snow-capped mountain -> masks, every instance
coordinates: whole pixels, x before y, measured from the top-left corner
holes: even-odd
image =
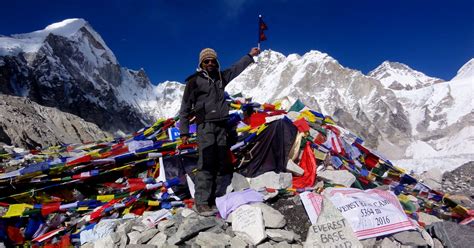
[[[451,164],[454,157],[463,157],[458,165],[474,158],[474,103],[471,95],[474,90],[474,60],[471,60],[460,69],[456,77],[447,82],[426,75],[400,63],[385,62],[367,76],[361,73],[342,66],[333,58],[326,54],[315,51],[309,52],[302,56],[294,54],[287,56],[271,51],[264,51],[257,59],[258,63],[251,66],[230,84],[227,89],[232,94],[240,92],[247,96],[253,96],[256,101],[269,102],[287,97],[293,102],[297,97],[310,107],[337,118],[342,125],[366,138],[369,146],[377,149],[391,159],[410,158],[435,158],[439,161],[449,157]],[[399,88],[393,86],[403,85]]]
[[[311,51],[301,56],[294,54],[288,56],[272,51],[265,51],[257,58],[257,63],[250,66],[238,77],[231,82],[227,88],[230,94],[241,92],[247,96],[252,96],[258,102],[269,102],[287,97],[291,102],[299,99],[311,108],[318,110],[325,114],[337,118],[338,122],[366,139],[366,143],[370,146],[386,152],[389,157],[401,157],[404,153],[404,149],[410,142],[410,134],[411,126],[401,104],[397,100],[393,91],[384,88],[380,81],[364,75],[360,72],[343,67],[335,59],[324,53],[316,51]]]
[[[399,101],[403,106],[404,110],[409,119],[412,128],[410,132],[413,140],[412,144],[406,148],[405,156],[425,161],[429,158],[446,159],[446,158],[461,157],[463,162],[467,162],[474,159],[474,98],[471,96],[474,91],[474,60],[473,58],[460,69],[455,77],[451,81],[437,83],[417,89],[407,90],[393,90]],[[395,78],[400,75],[391,74]]]
[[[56,107],[63,111],[75,114],[110,131],[116,131],[120,130],[130,132],[140,128],[163,114],[157,103],[163,93],[156,90],[143,70],[134,71],[120,66],[115,56],[98,33],[83,19],[68,19],[61,22],[49,25],[45,29],[37,31],[31,33],[0,37],[0,93],[27,97],[40,104],[48,106]]]
[[[444,82],[444,80],[437,78],[430,77],[426,75],[421,72],[415,70],[406,65],[401,63],[395,62],[384,61],[382,64],[372,71],[368,73],[368,76],[378,79],[385,87],[394,90],[407,90],[418,89],[438,83]]]

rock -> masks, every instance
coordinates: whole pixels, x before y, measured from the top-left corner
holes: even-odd
[[[258,244],[266,238],[266,236],[263,217],[260,208],[248,205],[243,205],[238,208],[232,213],[232,229],[236,235],[244,239],[254,245]]]
[[[174,226],[175,224],[175,220],[171,219],[165,219],[167,220],[163,220],[159,222],[157,226],[159,231],[162,232],[170,227]]]
[[[420,232],[416,231],[401,231],[403,232],[396,233],[391,236],[397,241],[403,245],[416,246],[427,246],[428,244],[425,240]]]
[[[231,248],[232,247],[246,247],[248,246],[247,242],[246,242],[241,238],[237,236],[233,237],[230,241]]]
[[[305,240],[308,232],[308,229],[311,225],[309,218],[306,212],[302,203],[294,204],[294,200],[299,199],[299,197],[289,197],[287,198],[283,197],[279,197],[278,200],[271,203],[271,206],[281,213],[285,217],[286,223],[286,229],[294,231],[297,235],[301,236],[302,240]]]
[[[293,231],[289,231],[277,229],[267,229],[266,232],[267,236],[272,240],[276,241],[277,242],[287,241],[291,243],[292,242],[295,240],[295,234]]]
[[[154,229],[148,229],[141,233],[141,237],[137,240],[137,244],[142,244],[147,242],[156,235],[159,231],[160,230],[156,229],[152,228]]]
[[[91,229],[83,231],[80,234],[80,240],[81,244],[83,244],[89,242],[95,242],[95,241],[105,237],[110,234],[113,233],[119,223],[119,220],[115,219],[103,219]]]
[[[201,231],[203,231],[215,226],[218,224],[215,217],[203,217],[194,215],[190,215],[192,216],[187,217],[179,227],[175,234],[168,239],[168,244],[179,244],[191,238]]]
[[[142,225],[134,225],[133,227],[132,225],[132,230],[139,231],[137,232],[142,232],[146,230],[147,228],[146,226]]]
[[[389,248],[398,248],[399,246],[399,244],[398,243],[393,241],[388,238],[384,238],[378,247]]]
[[[296,176],[302,176],[304,174],[304,170],[293,161],[294,160],[289,159],[286,168],[286,170]]]
[[[86,243],[82,245],[81,244],[81,248],[94,248],[94,244],[89,242],[87,243]]]
[[[218,234],[227,232],[221,227],[219,226],[215,226],[211,228],[206,231],[207,232]]]
[[[360,240],[360,242],[363,246],[365,248],[370,248],[375,247],[376,242],[376,238],[370,238],[368,239]]]
[[[282,228],[286,225],[286,221],[285,218],[279,211],[264,203],[254,203],[250,205],[258,208],[262,211],[265,227],[272,228]]]
[[[133,231],[127,234],[127,235],[130,241],[129,244],[138,244],[138,241],[141,237],[141,233],[137,231]]]
[[[195,244],[202,246],[200,247],[222,247],[224,248],[230,244],[231,237],[225,234],[219,234],[208,232],[202,232],[197,236]]]
[[[442,184],[443,174],[439,169],[439,168],[434,167],[427,171],[423,172],[420,176],[420,178],[424,184],[425,184],[432,189],[437,190],[443,189],[442,188]]]
[[[152,245],[154,245],[158,247],[161,247],[166,243],[167,237],[164,233],[160,232],[161,233],[156,234],[152,239],[147,242],[147,244]]]
[[[234,190],[235,191],[240,191],[251,187],[248,181],[245,177],[238,173],[233,173],[233,175],[231,183],[232,187]]]
[[[323,180],[333,184],[344,185],[345,187],[349,187],[354,183],[356,179],[354,175],[348,171],[346,170],[323,170],[325,171],[318,172],[318,178],[323,179]]]
[[[153,245],[143,244],[130,244],[125,247],[127,248],[155,248],[157,247]]]
[[[433,247],[434,246],[434,242],[432,238],[428,233],[427,231],[421,228],[419,229],[421,230],[419,230],[424,240],[425,240],[429,247]]]
[[[354,233],[347,220],[343,217],[341,213],[332,203],[327,197],[323,197],[322,208],[315,225],[313,225],[309,228],[308,233],[304,247],[363,247]]]
[[[233,238],[234,236],[235,238],[235,234],[232,229],[232,228],[226,228],[225,231],[226,234]]]
[[[436,248],[442,248],[444,247],[440,240],[439,240],[435,238],[433,238],[433,245],[434,243],[433,247]]]
[[[132,228],[133,224],[134,225],[133,221],[125,221],[125,222],[121,224],[116,228],[116,232],[120,232],[127,233],[131,232]]]
[[[468,196],[460,194],[455,194],[457,195],[450,195],[448,196],[449,200],[451,200],[457,204],[461,205],[462,206],[470,206],[474,205],[474,203]]]
[[[280,173],[278,174],[272,171],[271,172],[267,172],[261,175],[254,178],[250,178],[249,180],[250,188],[258,190],[259,189],[267,187],[267,188],[280,189],[291,187],[292,183],[292,174],[290,173]]]
[[[105,237],[95,241],[93,244],[93,247],[96,248],[114,248],[117,240],[112,237],[113,234],[110,234],[106,236]]]
[[[259,192],[262,193],[263,197],[264,202],[265,201],[269,201],[267,200],[274,198],[279,195],[278,191],[273,192],[269,192],[265,191],[263,192]]]
[[[126,233],[124,232],[116,232],[117,234],[120,238],[120,240],[116,243],[119,248],[125,248],[128,243],[129,239]]]
[[[263,243],[257,246],[257,248],[272,248],[274,247],[272,243],[270,242],[267,242]]]
[[[292,245],[287,242],[280,242],[280,243],[273,245],[273,247],[278,248],[284,248],[293,247],[293,245]]]
[[[423,212],[419,212],[418,214],[419,218],[419,221],[424,223],[427,226],[437,222],[441,222],[442,220],[437,217],[433,215],[428,214]]]
[[[187,208],[183,208],[181,212],[180,212],[182,217],[186,218],[187,217],[191,215],[197,215],[197,213],[192,210]]]
[[[462,225],[453,222],[447,221],[437,222],[431,225],[426,227],[426,229],[431,236],[431,237],[436,238],[440,240],[444,246],[451,247],[466,247],[467,244],[473,244],[474,242],[474,227]]]
[[[171,237],[171,236],[175,235],[176,231],[177,233],[178,227],[176,226],[172,226],[163,231],[167,237]]]

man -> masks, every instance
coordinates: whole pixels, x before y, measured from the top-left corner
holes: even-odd
[[[212,49],[206,48],[200,52],[198,68],[197,72],[186,79],[186,85],[180,110],[180,127],[181,139],[184,144],[188,143],[189,136],[189,125],[190,119],[196,121],[197,125],[197,137],[199,150],[198,171],[195,178],[195,206],[197,211],[202,215],[211,215],[215,213],[215,205],[216,189],[221,189],[225,175],[231,172],[228,155],[228,148],[226,144],[227,134],[226,128],[229,111],[229,104],[226,102],[224,90],[226,85],[233,79],[239,75],[247,66],[254,62],[253,57],[260,53],[259,48],[252,48],[249,53],[242,58],[228,69],[220,71],[220,66],[217,57],[217,53]]]

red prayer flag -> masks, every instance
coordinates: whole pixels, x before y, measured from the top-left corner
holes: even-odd
[[[43,216],[46,216],[53,212],[59,211],[61,203],[60,202],[56,202],[54,203],[48,203],[42,204],[41,212]]]
[[[268,30],[268,27],[263,20],[262,16],[260,14],[259,19],[259,35],[258,42],[260,43],[262,41],[267,40],[267,39],[264,33],[264,30]]]

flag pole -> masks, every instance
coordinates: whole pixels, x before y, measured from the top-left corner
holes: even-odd
[[[258,29],[258,46],[257,46],[260,51],[260,31],[261,33],[260,26],[260,21],[262,17],[261,13],[260,15],[259,13]]]

